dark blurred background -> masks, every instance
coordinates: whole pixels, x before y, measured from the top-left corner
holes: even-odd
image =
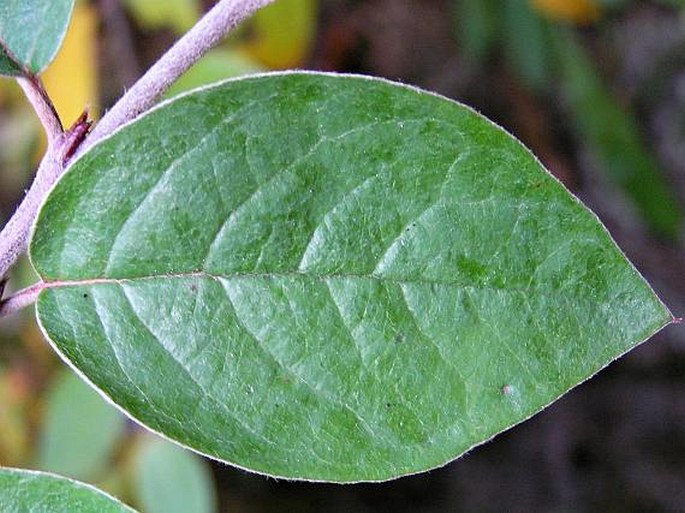
[[[471,105],[520,138],[567,187],[597,213],[627,255],[678,317],[685,315],[685,264],[683,214],[685,207],[685,7],[680,0],[279,0],[247,23],[183,77],[170,94],[225,77],[272,69],[305,68],[369,74],[417,85]],[[387,483],[344,486],[282,482],[212,463],[153,437],[131,423],[66,370],[43,340],[29,311],[0,322],[0,464],[51,470],[97,484],[147,513],[220,512],[681,512],[685,511],[685,324],[670,326],[538,415],[440,469]],[[78,0],[66,44],[43,79],[67,126],[87,104],[96,118],[213,2],[196,0]],[[0,80],[0,218],[7,219],[20,199],[44,147],[36,120],[11,80]],[[25,261],[16,269],[12,287],[32,283],[31,268]]]

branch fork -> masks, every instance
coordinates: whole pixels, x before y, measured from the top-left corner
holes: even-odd
[[[18,310],[34,302],[38,293],[45,284],[41,282],[6,299],[2,295],[8,272],[16,261],[27,249],[31,230],[41,204],[52,187],[62,175],[68,164],[99,141],[152,107],[161,94],[178,78],[237,25],[260,8],[274,0],[220,0],[195,26],[173,45],[105,115],[90,132],[91,125],[86,111],[78,118],[71,128],[65,131],[53,105],[37,76],[27,74],[17,80],[42,123],[48,139],[48,149],[38,168],[34,181],[19,207],[0,233],[0,317]]]

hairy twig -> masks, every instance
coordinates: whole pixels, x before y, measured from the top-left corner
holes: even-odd
[[[79,151],[84,151],[98,141],[151,107],[162,93],[179,77],[210,49],[216,45],[230,30],[258,9],[272,2],[274,0],[222,0],[214,7],[188,32],[157,61],[146,73],[106,114],[96,126],[91,134]]]
[[[39,293],[45,286],[44,282],[40,282],[16,293],[7,299],[0,302],[0,318],[14,313],[34,303]]]
[[[52,102],[49,98],[40,81],[37,77],[32,76],[28,77],[19,77],[17,80],[25,95],[33,107],[45,130],[49,147],[53,147],[57,143],[63,132],[63,127],[61,122]]]
[[[53,152],[49,151],[40,164],[34,182],[16,211],[0,233],[0,279],[6,277],[7,271],[27,248],[30,229],[40,205],[53,182],[52,178],[56,170],[60,168]]]

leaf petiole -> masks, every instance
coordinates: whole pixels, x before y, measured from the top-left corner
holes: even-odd
[[[0,318],[13,314],[36,302],[38,294],[45,288],[46,283],[42,281],[37,283],[19,291],[0,302]],[[0,285],[0,295],[3,287],[4,289],[5,282]]]

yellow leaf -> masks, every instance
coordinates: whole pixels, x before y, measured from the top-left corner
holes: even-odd
[[[172,28],[176,33],[181,34],[191,28],[197,20],[200,14],[200,8],[196,0],[125,0],[124,2],[127,8],[134,17],[137,23],[142,27],[150,29],[157,29],[167,27]]]
[[[315,36],[317,17],[317,0],[280,0],[258,11],[248,22],[248,40],[239,47],[252,58],[271,69],[281,69],[297,67],[302,65],[310,52]]]
[[[95,117],[97,113],[97,95],[98,90],[96,44],[97,17],[95,9],[84,2],[78,2],[75,8],[69,28],[63,45],[56,58],[43,75],[42,79],[49,96],[50,96],[65,127],[70,126],[82,112],[85,107],[89,108],[91,117]]]
[[[595,21],[599,18],[601,13],[599,4],[597,0],[529,0],[532,6],[539,12],[549,18],[554,20],[563,21],[579,24],[587,24]]]

